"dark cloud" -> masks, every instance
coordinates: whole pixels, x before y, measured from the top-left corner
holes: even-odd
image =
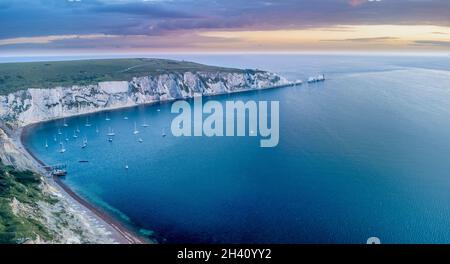
[[[329,41],[333,42],[337,41],[342,42],[340,41],[358,42],[373,42],[391,40],[395,40],[399,38],[393,37],[372,37],[370,38],[356,38],[342,39],[324,40],[321,41]]]
[[[165,8],[160,4],[158,4],[151,2],[141,2],[137,3],[130,3],[110,4],[106,4],[100,5],[93,7],[91,11],[95,13],[117,13],[125,15],[136,15],[151,18],[194,18],[195,16],[191,14],[184,12],[173,10],[169,10]]]
[[[298,29],[337,26],[336,30],[347,30],[340,25],[363,25],[380,24],[403,25],[435,25],[450,26],[450,0],[383,0],[379,2],[371,2],[364,0],[247,0],[198,0],[156,1],[144,2],[140,0],[83,0],[79,2],[72,2],[61,0],[0,0],[0,39],[51,35],[82,34],[145,35],[149,36],[169,34],[181,30],[226,29],[247,29],[251,30],[280,29]],[[347,41],[378,41],[375,39],[362,39],[354,38]]]
[[[443,41],[425,40],[417,40],[419,41],[414,41],[414,45],[429,46],[449,47],[450,47],[450,41]]]

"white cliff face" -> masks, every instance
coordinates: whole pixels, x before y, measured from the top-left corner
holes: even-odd
[[[248,71],[249,72],[198,72],[172,73],[141,77],[136,77],[129,81],[102,82],[95,85],[64,87],[57,87],[50,89],[31,89],[20,91],[4,96],[0,96],[0,118],[5,122],[15,125],[21,126],[46,120],[110,109],[167,100],[187,98],[202,95],[211,95],[234,92],[251,89],[260,89],[290,84],[287,80],[273,73]]]

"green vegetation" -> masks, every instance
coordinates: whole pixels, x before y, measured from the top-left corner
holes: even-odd
[[[51,198],[45,196],[40,189],[41,180],[39,176],[30,171],[18,171],[10,166],[4,166],[0,161],[0,244],[5,243],[20,243],[24,242],[28,239],[33,239],[38,236],[46,240],[51,240],[52,236],[45,227],[38,220],[34,219],[30,216],[19,216],[14,214],[11,205],[13,198],[17,199],[21,203],[31,207],[35,206],[37,201],[44,200],[51,203]]]
[[[102,81],[128,81],[135,77],[165,73],[177,73],[189,71],[193,72],[206,71],[242,72],[242,70],[237,69],[209,66],[191,62],[160,59],[144,59],[112,59],[45,62],[5,63],[0,63],[0,95],[4,95],[18,90],[32,88],[50,88],[58,86],[84,85],[95,84]]]

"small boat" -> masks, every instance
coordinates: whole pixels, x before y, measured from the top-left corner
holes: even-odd
[[[96,129],[96,133],[99,133],[99,130],[97,126]]]
[[[76,132],[76,133],[80,133],[80,130],[78,126],[77,125]]]
[[[111,120],[108,116],[108,114],[106,114],[106,118],[105,119],[106,121],[110,121]]]
[[[144,121],[144,123],[140,126],[143,127],[149,127],[149,123],[148,125],[145,118]]]
[[[158,109],[157,108],[157,112],[160,112],[162,110]]]
[[[83,149],[87,147],[87,138],[84,138],[83,141],[81,148],[83,148]]]
[[[54,137],[54,140],[56,143],[57,139],[56,134]]]
[[[74,131],[73,138],[78,138],[78,134],[77,136],[76,131]]]
[[[129,168],[127,161],[126,160],[125,169],[128,170]]]
[[[114,131],[110,128],[109,127],[109,131],[107,135],[107,136],[111,137],[116,135],[115,134]]]
[[[90,161],[86,160],[80,160],[77,162],[82,163],[87,163]]]
[[[65,141],[68,142],[69,140],[68,136],[67,135],[66,133]]]
[[[87,116],[86,121],[85,127],[86,125],[86,127],[90,127],[92,125],[89,123],[89,119]]]
[[[58,135],[62,135],[62,133],[60,129],[58,127]]]
[[[108,141],[111,142],[114,140],[110,137],[109,139],[108,137]]]
[[[135,134],[135,135],[139,133],[138,129],[137,131],[137,126],[135,121],[134,125],[134,129],[133,134]]]
[[[126,120],[130,119],[126,116],[122,119]]]
[[[138,140],[139,143],[142,143],[144,141],[142,140],[144,139],[140,138]]]
[[[66,120],[64,117],[64,121],[63,125],[64,127],[68,127],[68,123],[67,125]]]
[[[60,147],[61,145],[59,152],[62,153],[66,152],[66,148],[65,150],[64,145],[61,141],[60,143]]]
[[[47,139],[45,142],[45,148],[46,148],[50,147],[48,145]]]
[[[162,137],[166,137],[166,134],[164,128],[162,132]]]

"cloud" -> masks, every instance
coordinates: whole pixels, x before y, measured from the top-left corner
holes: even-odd
[[[159,2],[148,2],[132,3],[108,4],[93,7],[92,10],[95,13],[118,13],[126,15],[133,15],[144,16],[150,18],[191,18],[195,17],[194,15],[187,13],[179,11],[167,9],[156,3],[161,3]]]
[[[90,39],[113,38],[120,37],[118,36],[113,35],[97,34],[92,34],[88,35],[52,35],[48,36],[30,37],[13,38],[7,39],[0,39],[0,46],[12,45],[27,44],[46,44],[51,43],[57,41],[75,39]]]
[[[400,25],[404,26],[429,25],[438,25],[443,26],[432,31],[447,32],[441,27],[450,27],[448,16],[450,0],[400,0],[384,1],[374,4],[367,0],[228,0],[154,0],[150,1],[138,0],[83,0],[79,2],[70,2],[66,0],[0,0],[0,40],[4,43],[1,48],[17,45],[23,48],[25,44],[30,50],[34,44],[41,46],[74,43],[81,49],[84,42],[87,47],[97,40],[68,38],[58,39],[54,36],[86,36],[90,35],[121,36],[103,42],[108,45],[107,41],[118,47],[127,47],[132,39],[125,36],[149,36],[153,41],[184,33],[186,43],[178,42],[179,46],[187,46],[204,31],[258,31],[265,32],[277,30],[320,30],[327,29],[328,33],[318,39],[330,38],[330,45],[339,45],[331,41],[344,41],[358,43],[378,44],[384,41],[393,44],[395,36],[403,39],[402,32],[383,31],[366,33],[357,32],[343,36],[337,33],[352,31],[350,26],[361,25]],[[424,35],[418,35],[410,39],[408,43],[420,39],[441,40],[445,36],[441,34],[430,35],[430,30]],[[139,38],[140,45],[145,46],[146,42]],[[187,36],[194,38],[191,42]],[[386,38],[383,34],[391,36]],[[62,49],[63,45],[57,47]]]
[[[322,41],[342,41],[359,42],[375,42],[391,40],[396,40],[399,38],[395,37],[391,37],[385,36],[387,37],[373,37],[355,38],[339,39],[321,40]]]
[[[415,45],[428,46],[448,47],[450,47],[450,41],[444,41],[426,40],[416,40],[418,41],[414,41],[414,43]]]
[[[349,0],[349,4],[352,6],[358,6],[366,2],[366,0]]]

